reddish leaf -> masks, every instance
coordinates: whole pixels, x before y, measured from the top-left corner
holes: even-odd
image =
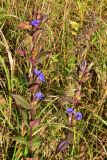
[[[73,98],[75,99],[71,99],[71,103],[75,106],[78,106],[80,103],[80,97],[79,99],[77,98]]]
[[[18,26],[18,28],[23,29],[31,29],[33,27],[28,23],[30,22],[21,22]]]
[[[73,142],[74,138],[74,132],[73,131],[69,131],[66,136],[68,142],[71,143]]]
[[[68,96],[66,96],[62,98],[62,102],[64,103],[65,102],[72,103],[75,107],[75,105],[79,105],[80,104],[80,100],[77,98],[72,99],[72,97]]]
[[[28,90],[32,91],[30,92],[38,90],[39,87],[39,83],[35,83],[35,84],[30,85]]]
[[[30,121],[30,127],[36,127],[40,124],[40,120],[32,120],[34,121]]]
[[[33,158],[28,158],[25,160],[39,160],[39,158],[37,157]]]
[[[56,150],[56,154],[63,151],[69,146],[69,142],[66,140],[62,140],[58,145],[57,149]]]
[[[17,49],[18,54],[20,54],[22,56],[26,56],[27,52],[26,54],[26,51],[19,49]]]
[[[31,57],[30,57],[29,61],[31,62],[29,63],[32,63],[33,66],[35,63],[35,58]]]

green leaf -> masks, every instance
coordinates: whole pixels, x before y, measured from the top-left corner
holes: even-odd
[[[11,94],[11,96],[15,99],[16,103],[20,105],[24,108],[30,110],[30,104],[29,103],[23,96],[19,95]]]
[[[28,127],[29,127],[28,120],[28,115],[26,111],[24,110],[21,111],[23,120],[25,125]]]
[[[38,137],[33,137],[32,139],[32,143],[33,147],[39,147],[41,143],[41,139]]]
[[[29,142],[27,141],[25,137],[20,136],[16,136],[11,138],[15,140],[19,143],[24,144],[28,146],[29,146]]]
[[[27,156],[29,152],[29,148],[26,146],[24,150],[24,156]]]

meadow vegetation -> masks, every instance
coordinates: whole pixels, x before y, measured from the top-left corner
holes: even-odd
[[[85,160],[107,160],[107,87],[107,0],[22,0],[1,0],[0,3],[0,160]]]

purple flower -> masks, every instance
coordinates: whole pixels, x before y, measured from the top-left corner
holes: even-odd
[[[41,92],[37,92],[35,95],[35,99],[36,98],[40,100],[44,98],[44,96]]]
[[[66,110],[68,114],[73,113],[75,111],[71,108],[69,108]]]
[[[34,75],[35,73],[37,77],[38,76],[40,81],[42,82],[45,81],[44,74],[39,70],[34,69]]]
[[[41,73],[41,72],[42,71],[34,69],[34,75],[35,73],[38,77]]]
[[[80,112],[76,112],[75,117],[75,119],[80,120],[82,119],[82,114]]]
[[[32,20],[30,24],[33,26],[37,27],[40,23],[40,20]]]

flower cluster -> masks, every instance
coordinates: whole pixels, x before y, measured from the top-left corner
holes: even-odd
[[[34,74],[38,77],[41,82],[44,82],[45,80],[44,74],[39,70],[34,69]]]
[[[80,112],[76,112],[72,109],[74,108],[68,108],[67,111],[68,116],[71,117],[72,117],[73,114],[76,120],[81,120],[82,118],[82,114]]]
[[[75,91],[74,96],[70,101],[74,107],[78,107],[80,104],[81,96],[82,96],[81,92],[82,84],[89,79],[91,75],[90,74],[90,70],[92,66],[92,64],[89,65],[91,66],[87,66],[87,61],[85,60],[80,64],[79,68],[79,72],[77,84],[77,89]],[[71,120],[73,114],[76,120],[81,120],[82,118],[82,114],[80,112],[76,112],[72,109],[74,108],[68,108],[67,111],[68,115]]]
[[[39,34],[39,30],[40,30],[44,29],[40,27],[43,21],[44,24],[45,20],[46,22],[47,16],[39,12],[37,13],[33,8],[32,13],[32,15],[28,17],[32,17],[32,19],[26,22],[21,22],[18,26],[18,28],[23,29],[25,29],[28,33],[28,38],[30,35],[31,39],[31,45],[29,42],[30,50],[26,51],[20,48],[17,49],[17,53],[29,62],[30,62],[30,71],[33,71],[33,73],[29,73],[28,78],[28,82],[29,86],[28,87],[28,91],[30,91],[30,94],[27,95],[30,97],[30,104],[26,102],[26,105],[30,107],[29,108],[27,107],[24,108],[28,108],[30,111],[28,115],[30,130],[29,134],[30,146],[30,153],[33,153],[33,147],[34,149],[33,142],[33,137],[34,139],[33,132],[33,127],[37,127],[40,123],[40,119],[35,119],[36,111],[35,105],[37,104],[39,100],[43,100],[44,99],[44,95],[41,91],[40,89],[41,85],[45,80],[45,77],[41,70],[38,70],[34,68],[36,65],[39,59],[39,56],[33,56],[34,54],[35,48],[37,47],[35,41],[38,38]],[[38,34],[35,34],[36,33]],[[39,51],[38,52],[39,54]]]
[[[39,70],[34,69],[34,75],[35,75],[39,78],[40,82],[44,82],[45,80],[44,74]],[[38,92],[34,95],[35,99],[41,100],[44,99],[44,96],[40,91]]]

